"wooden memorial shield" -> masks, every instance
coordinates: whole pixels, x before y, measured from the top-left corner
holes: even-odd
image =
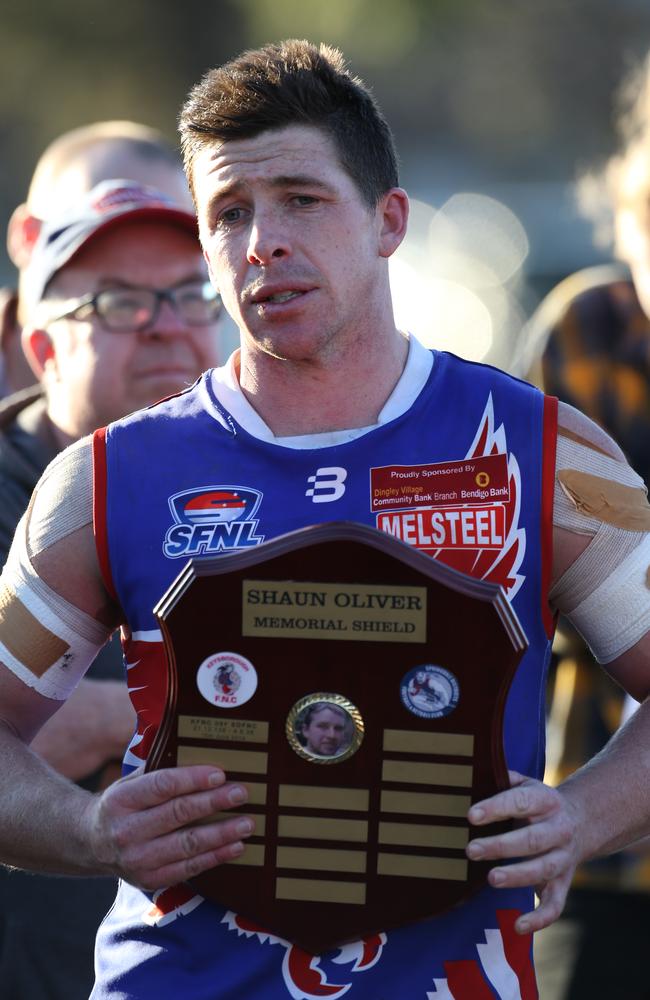
[[[468,861],[463,850],[469,838],[468,806],[508,786],[502,741],[503,712],[509,684],[528,642],[502,588],[461,574],[374,528],[344,522],[308,527],[236,554],[191,560],[155,608],[164,637],[169,670],[167,706],[146,769],[212,762],[249,788],[249,802],[239,810],[255,817],[256,829],[237,862],[218,866],[191,882],[198,892],[313,953],[437,914],[461,902],[484,884],[490,864]],[[481,828],[481,836],[499,828]]]

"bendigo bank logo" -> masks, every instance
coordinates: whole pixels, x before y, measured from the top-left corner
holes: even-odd
[[[163,551],[168,558],[174,558],[216,554],[223,551],[258,546],[265,538],[255,533],[259,522],[254,517],[263,496],[257,489],[218,485],[187,490],[171,496],[168,501],[174,522],[165,535]]]

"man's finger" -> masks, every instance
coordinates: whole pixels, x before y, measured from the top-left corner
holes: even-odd
[[[563,909],[570,882],[569,878],[563,877],[545,885],[539,895],[539,904],[536,909],[519,917],[515,923],[515,929],[517,933],[522,934],[534,933],[553,923],[560,915]]]
[[[474,825],[483,825],[508,819],[525,819],[551,812],[559,807],[559,797],[557,791],[537,781],[528,779],[507,790],[498,793],[490,798],[474,804],[468,812],[468,821]]]
[[[183,767],[163,769],[122,779],[111,787],[111,798],[122,809],[139,811],[157,806],[177,797],[218,787],[226,781],[224,771],[211,765],[192,765]]]
[[[571,829],[567,821],[558,816],[551,821],[542,821],[523,825],[509,831],[489,837],[473,838],[466,847],[467,856],[473,861],[507,858],[532,857],[544,854],[554,849],[568,846],[571,840]]]
[[[236,860],[245,851],[245,844],[239,840],[221,847],[148,871],[138,880],[138,884],[145,890],[150,891],[187,881],[216,866]]]
[[[141,881],[140,873],[148,871],[153,872],[180,865],[194,864],[193,859],[218,852],[223,848],[249,837],[254,831],[254,820],[247,816],[238,816],[230,819],[185,828],[163,836],[137,844],[132,844],[124,850],[122,857],[123,868]]]
[[[555,850],[538,857],[493,868],[488,875],[488,880],[491,885],[497,888],[508,888],[525,887],[545,884],[563,876],[565,872],[569,870],[569,863],[566,853],[560,850]]]
[[[205,791],[182,795],[153,807],[117,818],[114,829],[122,843],[139,843],[160,837],[184,827],[203,821],[217,813],[243,805],[247,800],[248,794],[244,785],[227,782],[220,787]]]

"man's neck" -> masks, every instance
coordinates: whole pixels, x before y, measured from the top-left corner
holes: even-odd
[[[46,416],[49,431],[59,450],[64,449],[78,440],[84,435],[82,434],[71,434],[64,429],[61,422],[57,420],[56,416],[53,412],[52,407],[48,405]]]
[[[255,410],[277,437],[317,433],[370,426],[376,422],[380,412],[399,380],[408,357],[408,337],[395,329],[393,334],[381,344],[354,344],[343,357],[302,361],[282,360],[242,347],[237,364],[237,375],[242,391]]]

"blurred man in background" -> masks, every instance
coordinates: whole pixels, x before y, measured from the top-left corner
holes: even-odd
[[[62,447],[105,422],[188,385],[219,358],[218,302],[205,286],[206,272],[196,236],[194,216],[178,154],[156,131],[130,122],[106,122],[74,130],[52,143],[38,163],[26,203],[16,209],[9,224],[8,245],[20,272],[19,315],[34,388],[13,393],[0,404],[0,564],[5,561],[11,537],[43,469]],[[115,888],[113,880],[56,879],[3,870],[0,874],[0,992],[17,1000],[85,1000],[93,982],[93,950],[96,927],[113,900]],[[59,771],[94,791],[119,774],[116,764],[133,732],[134,716],[127,691],[119,642],[115,640],[101,651],[88,675],[66,707],[38,736],[33,746]],[[20,334],[15,295],[3,299],[3,350],[7,380],[16,389],[21,378]],[[99,292],[97,300],[61,319],[51,319],[54,311]],[[129,180],[107,185],[92,202],[87,197],[98,181],[114,176]],[[201,323],[186,322],[186,309],[198,310]],[[140,302],[138,317],[130,313],[126,300]],[[62,248],[61,240],[73,230],[75,237]],[[110,210],[116,200],[123,207],[116,213]],[[102,229],[107,218],[113,219],[105,234]],[[117,330],[111,319],[119,312]],[[105,209],[93,208],[104,199]]]
[[[624,146],[609,162],[599,185],[594,175],[584,178],[579,189],[597,211],[597,222],[613,211],[614,249],[620,262],[586,269],[569,276],[548,295],[529,324],[530,347],[539,357],[533,376],[549,392],[583,410],[615,438],[647,485],[650,481],[650,95],[650,58],[626,85],[625,112],[620,121]],[[584,1000],[599,996],[616,996],[618,1000],[640,1000],[650,995],[646,962],[646,931],[650,923],[650,857],[642,851],[628,851],[590,862],[579,869],[561,921],[541,933],[535,941],[538,973],[543,1000]],[[599,668],[584,641],[566,622],[562,623],[549,721],[547,780],[556,785],[602,748],[630,710],[623,691]],[[602,962],[603,954],[616,955],[615,961]],[[625,545],[625,530],[621,529],[620,545]],[[593,201],[594,192],[607,199]]]

